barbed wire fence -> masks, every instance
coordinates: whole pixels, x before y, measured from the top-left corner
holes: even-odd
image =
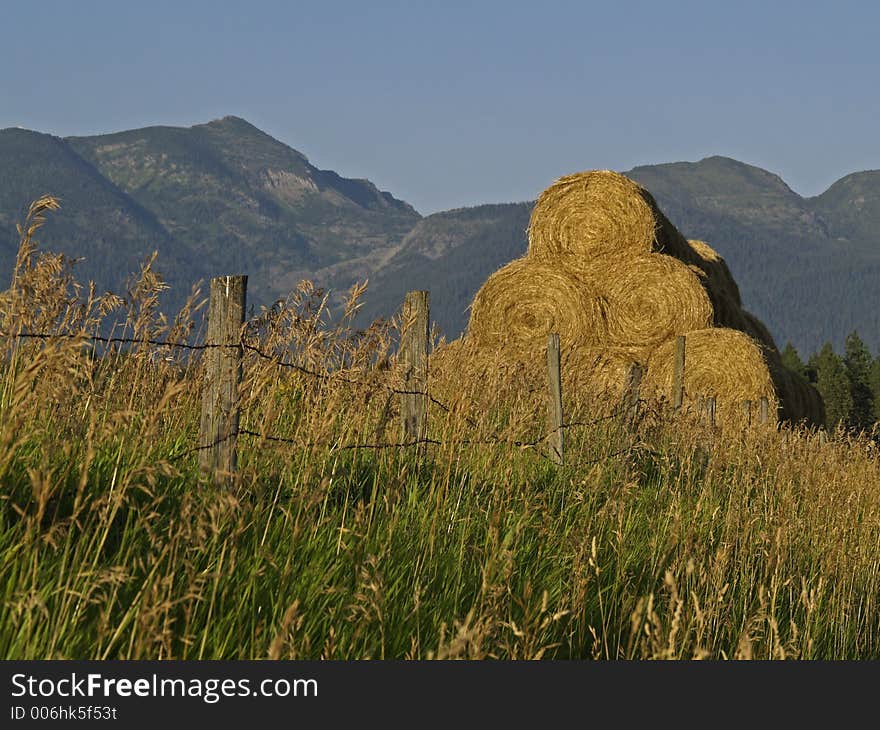
[[[634,362],[627,374],[620,403],[611,413],[592,419],[566,422],[563,409],[558,333],[547,336],[548,431],[533,440],[504,439],[494,434],[485,438],[436,439],[428,436],[428,403],[450,414],[454,409],[431,394],[428,387],[429,293],[425,291],[408,292],[403,306],[401,342],[398,355],[403,371],[404,388],[380,381],[367,382],[350,378],[340,373],[321,372],[267,352],[241,338],[244,322],[247,275],[214,277],[211,281],[206,342],[200,344],[136,337],[89,335],[82,333],[0,332],[0,336],[22,339],[51,340],[68,339],[107,345],[146,345],[207,353],[198,444],[170,456],[172,463],[198,454],[201,471],[218,482],[226,482],[237,469],[237,444],[240,436],[305,448],[325,447],[332,451],[381,450],[452,446],[495,445],[534,450],[540,457],[560,466],[579,468],[647,447],[639,441],[636,425],[644,402],[638,393],[645,370]],[[278,366],[321,381],[383,388],[400,399],[401,435],[397,441],[348,443],[308,441],[241,427],[239,394],[244,353],[251,353]],[[601,457],[572,463],[565,460],[565,434],[572,429],[591,427],[612,419],[623,420],[631,436],[621,448]],[[683,407],[685,337],[679,336],[676,345],[672,400],[674,411]],[[700,399],[699,415],[709,427],[715,427],[715,397]],[[759,424],[769,423],[769,405],[766,397],[757,402]],[[465,420],[476,429],[477,423],[465,415]],[[752,401],[742,404],[750,410]]]

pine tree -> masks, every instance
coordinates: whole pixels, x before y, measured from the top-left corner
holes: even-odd
[[[806,368],[797,351],[789,341],[781,353],[782,361],[784,366],[806,380]]]
[[[816,386],[824,400],[826,413],[826,427],[831,431],[835,430],[839,424],[847,425],[852,408],[852,399],[849,380],[846,369],[840,357],[835,353],[831,344],[826,342],[819,352],[810,357],[809,365],[817,371],[817,381]]]
[[[845,344],[845,353],[843,361],[849,383],[852,402],[851,409],[847,419],[847,426],[855,431],[868,430],[872,427],[874,420],[874,401],[870,378],[871,373],[872,359],[864,343],[854,330],[847,338]]]

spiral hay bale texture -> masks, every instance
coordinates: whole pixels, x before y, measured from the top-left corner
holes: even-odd
[[[608,336],[608,306],[606,300],[572,273],[552,264],[522,258],[513,261],[492,274],[476,295],[472,304],[468,335],[477,346],[493,351],[503,348],[514,353],[536,353],[546,346],[547,333],[558,332],[563,342],[569,345],[585,346],[600,345]]]
[[[629,254],[664,253],[691,263],[694,255],[685,239],[662,213],[650,193],[632,180],[612,171],[601,170],[577,173],[560,178],[542,193],[536,202],[529,224],[529,257],[553,262],[559,255],[568,254],[588,260],[601,255],[619,256]]]
[[[662,254],[642,254],[623,257],[600,256],[589,260],[567,256],[560,257],[559,265],[572,272],[594,290],[607,304],[607,333],[605,345],[630,350],[635,361],[644,362],[653,350],[665,341],[692,330],[708,327],[713,323],[713,309],[710,299],[697,276],[685,265],[676,259]]]

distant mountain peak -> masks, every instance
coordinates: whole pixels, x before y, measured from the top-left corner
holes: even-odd
[[[208,122],[208,124],[232,123],[234,124],[243,123],[252,126],[248,121],[243,118],[236,115],[226,115],[222,117]]]
[[[231,131],[244,132],[257,132],[262,135],[269,136],[253,124],[241,117],[233,115],[228,115],[202,124],[193,125],[193,128],[206,127],[218,129],[226,129]]]
[[[851,173],[834,182],[829,190],[834,187],[842,187],[867,184],[870,185],[876,185],[880,184],[880,170],[876,169],[871,169]]]

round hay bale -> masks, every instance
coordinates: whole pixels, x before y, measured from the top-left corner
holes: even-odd
[[[625,347],[603,346],[605,347],[574,347],[563,351],[561,359],[561,370],[563,381],[564,394],[582,395],[587,397],[604,399],[616,405],[623,393],[631,365],[636,364],[645,364],[635,359],[631,348]]]
[[[471,337],[467,336],[444,345],[433,353],[429,358],[430,390],[453,400],[466,393],[468,399],[477,409],[504,398],[513,390],[519,399],[533,397],[537,410],[545,409],[547,382],[546,352],[501,346],[497,349],[478,346]],[[621,398],[633,360],[627,348],[563,346],[560,365],[564,399],[570,408],[575,402],[588,401],[614,407]]]
[[[698,258],[679,231],[669,222],[647,190],[625,176],[609,170],[596,170],[567,175],[557,180],[539,196],[532,213],[528,230],[529,242],[529,256],[543,260],[553,260],[561,254],[569,254],[586,259],[599,255],[645,254],[655,252],[668,254],[688,263],[696,263]]]
[[[695,410],[700,397],[712,396],[716,397],[716,417],[719,422],[737,422],[743,419],[743,401],[750,400],[754,402],[766,396],[770,403],[770,413],[775,414],[778,404],[778,398],[765,356],[761,348],[749,337],[741,332],[724,328],[709,328],[687,333],[684,375],[684,395],[686,404]],[[645,385],[659,396],[671,399],[674,370],[674,340],[659,347],[649,359]]]
[[[706,275],[706,286],[720,296],[730,301],[737,307],[742,307],[741,296],[737,285],[723,257],[704,241],[698,240],[688,240],[689,245],[696,257],[694,265],[700,269]]]
[[[472,348],[468,339],[463,336],[455,340],[443,343],[429,355],[429,365],[428,369],[429,379],[441,376],[445,377],[457,372],[470,361]]]
[[[513,261],[492,274],[477,293],[471,306],[468,336],[476,346],[494,350],[504,348],[510,350],[541,351],[545,348],[547,335],[552,332],[559,332],[564,347],[594,345],[604,342],[608,333],[608,303],[578,277],[558,266],[525,258]]]
[[[736,329],[752,335],[747,321],[741,308],[740,292],[723,258],[706,243],[699,240],[689,240],[688,244],[692,250],[696,263],[690,263],[689,267],[698,276],[712,303],[714,315],[713,322],[715,326]]]
[[[779,416],[781,420],[794,423],[801,421],[806,417],[807,405],[805,401],[805,393],[797,387],[795,374],[785,368],[780,359],[769,357],[768,364],[778,397]]]
[[[780,414],[782,419],[796,425],[805,425],[809,427],[824,427],[825,419],[824,402],[817,390],[797,374],[784,366],[780,360],[770,359],[771,376],[776,384],[780,399]]]
[[[607,337],[605,342],[609,347],[627,348],[635,360],[644,362],[656,347],[677,335],[711,326],[713,319],[713,308],[707,293],[695,273],[677,259],[660,254],[605,256],[586,259],[569,255],[559,257],[559,263],[585,281],[607,304]]]
[[[750,335],[754,334],[750,330],[742,309],[732,300],[717,291],[707,284],[706,289],[709,297],[712,303],[713,311],[713,324],[718,327],[735,329]]]
[[[742,315],[745,325],[744,331],[760,343],[764,345],[775,354],[781,357],[777,346],[769,330],[763,322],[754,315],[746,310],[742,310]]]

